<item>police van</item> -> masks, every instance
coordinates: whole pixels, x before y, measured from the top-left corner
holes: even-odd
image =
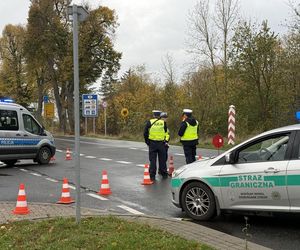
[[[6,103],[0,101],[0,160],[8,166],[13,166],[18,160],[25,159],[32,159],[40,164],[48,164],[52,156],[54,156],[56,148],[54,143],[54,139],[51,133],[45,130],[26,108],[14,103]]]
[[[172,185],[172,202],[178,207],[185,211],[188,216],[197,220],[207,220],[223,211],[229,210],[244,211],[257,213],[266,212],[300,212],[300,124],[289,126],[272,130],[261,134],[242,143],[214,158],[202,160],[193,163],[182,167],[173,172]]]

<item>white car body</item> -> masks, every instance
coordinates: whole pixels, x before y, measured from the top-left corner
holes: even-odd
[[[173,173],[172,184],[172,201],[176,206],[181,208],[191,217],[198,220],[206,220],[211,218],[218,212],[225,210],[236,210],[260,212],[264,211],[273,212],[300,212],[300,124],[298,124],[272,130],[261,134],[250,139],[240,144],[218,156],[211,159],[198,161],[180,168]]]

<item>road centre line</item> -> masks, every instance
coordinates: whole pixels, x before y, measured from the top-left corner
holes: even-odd
[[[85,154],[81,153],[80,152],[80,156],[85,156]]]
[[[91,193],[89,193],[85,194],[89,196],[103,201],[108,200],[108,199],[99,195]]]
[[[58,183],[58,181],[54,179],[48,177],[47,179],[46,177],[46,180],[56,183]]]
[[[92,159],[96,159],[96,157],[94,156],[85,156],[85,158]]]
[[[99,160],[108,161],[112,161],[112,159],[106,158],[99,158]]]
[[[118,207],[123,209],[133,214],[138,215],[143,215],[145,214],[141,212],[131,208],[124,205],[119,205]]]
[[[138,164],[135,166],[141,167],[145,167],[145,164]]]
[[[64,152],[62,150],[56,149],[57,152]]]
[[[76,187],[73,186],[69,184],[68,187],[71,189],[76,190]]]
[[[116,161],[117,163],[126,164],[132,164],[132,162],[122,161]]]
[[[137,148],[136,148],[132,147],[128,149],[137,150]]]
[[[183,156],[185,155],[180,153],[175,153],[174,155]]]
[[[43,175],[40,174],[31,172],[30,174],[36,176],[41,177]]]
[[[28,170],[22,168],[18,169],[24,172],[28,172]]]

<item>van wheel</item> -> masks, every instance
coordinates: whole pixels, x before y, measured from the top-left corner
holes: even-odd
[[[216,208],[216,204],[214,195],[211,190],[207,186],[202,183],[198,182],[190,182],[184,189],[181,196],[182,207],[188,216],[196,220],[202,221],[211,219],[215,214]]]
[[[1,162],[5,163],[8,167],[10,167],[14,166],[17,161],[18,160],[8,160],[4,161]]]
[[[42,147],[39,151],[36,161],[40,164],[48,164],[51,158],[51,152],[49,148],[47,147]]]

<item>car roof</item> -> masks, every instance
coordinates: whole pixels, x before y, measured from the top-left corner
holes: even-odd
[[[296,124],[282,127],[270,130],[263,133],[260,135],[267,134],[268,134],[280,132],[287,131],[300,130],[300,123],[298,124]]]
[[[0,108],[12,108],[19,109],[17,108],[22,109],[24,109],[22,110],[28,111],[26,108],[18,104],[14,103],[10,103],[0,102]]]

